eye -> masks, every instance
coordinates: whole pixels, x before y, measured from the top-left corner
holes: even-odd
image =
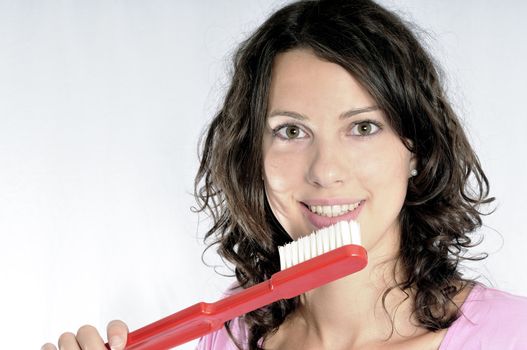
[[[375,134],[380,130],[380,126],[374,122],[370,121],[363,121],[355,123],[351,131],[352,135],[359,136],[367,136]]]
[[[272,131],[274,135],[286,140],[291,140],[306,137],[306,133],[298,126],[297,125],[287,124],[288,125],[283,125],[279,126]]]

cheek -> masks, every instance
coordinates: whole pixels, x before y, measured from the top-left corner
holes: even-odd
[[[276,194],[288,192],[286,191],[291,187],[290,180],[284,173],[284,164],[280,160],[265,158],[264,163],[264,180],[266,189],[269,194],[278,193]]]
[[[275,217],[285,230],[293,237],[297,237],[299,233],[306,230],[300,223],[302,222],[301,214],[298,210],[298,203],[296,202],[295,195],[302,184],[304,173],[303,174],[302,158],[293,154],[284,154],[270,149],[264,156],[264,179],[265,191],[268,202]]]
[[[291,188],[291,179],[284,170],[287,162],[287,157],[279,156],[273,152],[268,152],[264,154],[264,178],[265,192],[272,211],[279,221],[282,222],[283,211],[287,208],[285,201],[287,194]]]
[[[392,146],[392,152],[379,152],[377,156],[373,156],[360,167],[357,175],[360,179],[360,183],[364,184],[371,197],[373,206],[385,216],[391,220],[396,218],[402,208],[406,194],[408,181],[410,158],[409,153],[406,149],[402,150]]]
[[[361,161],[362,166],[357,167],[357,173],[363,183],[368,183],[378,188],[387,187],[397,189],[397,188],[406,190],[406,186],[409,173],[409,158],[399,152],[395,152],[390,154],[381,154],[371,157],[366,161]]]
[[[363,231],[363,244],[368,250],[377,249],[386,253],[385,250],[393,251],[397,246],[396,240],[399,236],[398,219],[403,206],[407,188],[409,160],[401,152],[379,152],[377,156],[372,156],[363,161],[363,166],[357,168],[357,177],[359,182],[368,195],[368,204],[359,218]]]
[[[302,169],[303,169],[301,158],[293,154],[285,154],[275,151],[268,151],[264,156],[264,180],[269,194],[286,194],[293,190],[300,182],[303,177]]]

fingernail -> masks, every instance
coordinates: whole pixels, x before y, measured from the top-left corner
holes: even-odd
[[[115,350],[119,348],[123,345],[123,340],[121,337],[117,336],[114,336],[109,339],[109,345],[112,350]]]

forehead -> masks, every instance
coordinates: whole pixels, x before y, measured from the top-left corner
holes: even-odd
[[[308,49],[295,49],[277,55],[273,64],[268,102],[270,111],[274,108],[301,110],[319,109],[323,108],[327,110],[359,108],[375,104],[374,100],[364,87],[344,68],[339,65],[320,58]]]

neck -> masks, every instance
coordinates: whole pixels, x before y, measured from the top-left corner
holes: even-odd
[[[396,341],[398,337],[415,335],[423,330],[415,326],[411,319],[413,303],[413,297],[396,288],[391,291],[383,301],[384,292],[390,287],[395,285],[394,274],[395,269],[396,251],[390,256],[376,255],[376,251],[387,252],[383,247],[369,249],[369,262],[366,269],[306,293],[302,296],[298,314],[307,330],[326,348],[344,348],[351,345],[369,344],[384,341],[388,339]],[[382,245],[387,244],[397,248],[399,243],[387,239]]]

